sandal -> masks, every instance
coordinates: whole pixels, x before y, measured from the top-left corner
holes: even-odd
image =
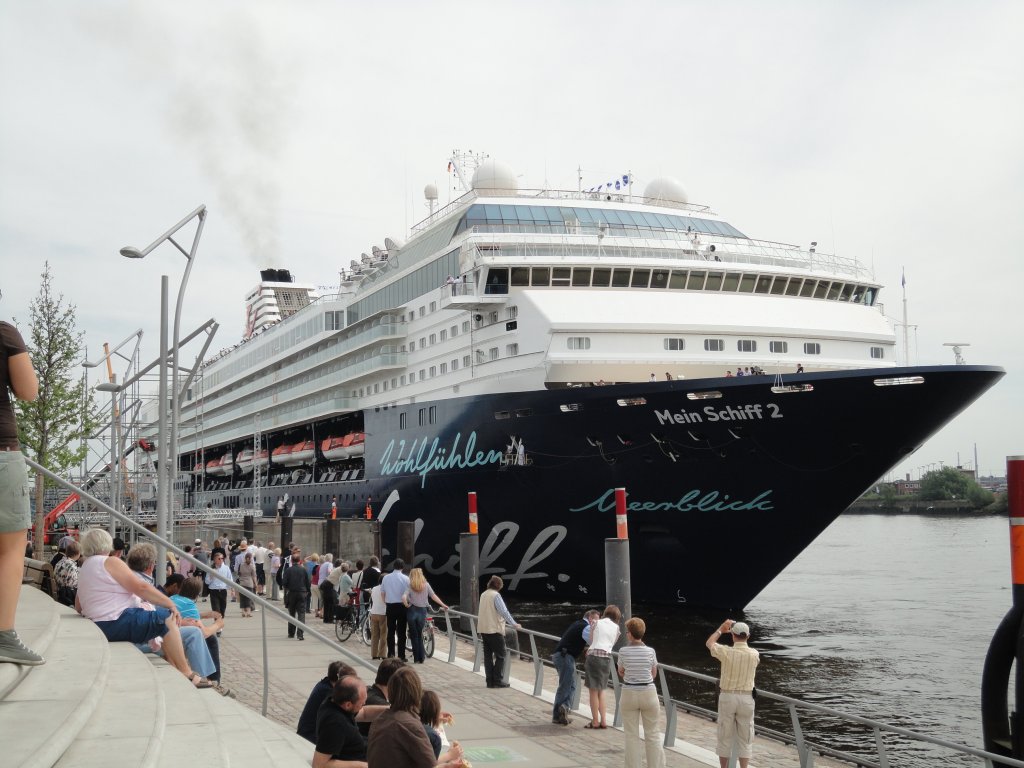
[[[603,726],[597,725],[592,724],[594,723],[587,723],[584,727],[584,728],[589,729],[599,729]]]
[[[206,689],[215,687],[215,684],[206,678],[201,677],[198,673],[193,672],[189,679],[190,681],[196,689]]]

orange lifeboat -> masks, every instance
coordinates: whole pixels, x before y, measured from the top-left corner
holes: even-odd
[[[348,440],[348,458],[354,458],[363,456],[365,451],[365,432],[353,432],[346,436],[346,440]]]
[[[286,466],[297,466],[309,464],[314,460],[315,454],[315,443],[311,440],[307,440],[293,445],[290,452],[280,460],[280,463]]]
[[[346,437],[337,437],[331,436],[322,441],[321,446],[321,452],[325,459],[329,461],[338,461],[343,460],[349,456],[349,448],[345,443]]]

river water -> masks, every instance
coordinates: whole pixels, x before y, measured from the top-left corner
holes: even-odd
[[[978,748],[982,746],[980,707],[981,672],[991,636],[1011,604],[1008,527],[1005,517],[896,516],[849,514],[840,517],[739,615],[728,617],[747,621],[752,627],[752,643],[763,655],[757,676],[758,687]],[[707,653],[703,641],[726,616],[659,606],[634,605],[633,613],[648,622],[648,644],[656,649],[660,661],[717,676],[718,665]],[[510,595],[509,604],[518,622],[557,635],[581,612],[581,606],[517,603]],[[819,719],[811,729],[814,740],[869,755],[874,752],[869,734]],[[901,764],[924,765],[938,758],[948,760],[951,754],[887,739],[886,744]],[[675,699],[695,698],[700,705],[714,709],[714,693],[707,687],[670,681]],[[791,732],[785,712],[773,713],[759,703],[758,722]],[[737,553],[736,567],[742,567],[743,553]]]

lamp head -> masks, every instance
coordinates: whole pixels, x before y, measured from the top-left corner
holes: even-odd
[[[121,387],[115,383],[111,382],[101,382],[96,385],[95,388],[97,391],[104,392],[120,392]]]
[[[134,247],[131,246],[127,246],[120,249],[120,254],[126,258],[137,259],[144,258],[146,254]]]

